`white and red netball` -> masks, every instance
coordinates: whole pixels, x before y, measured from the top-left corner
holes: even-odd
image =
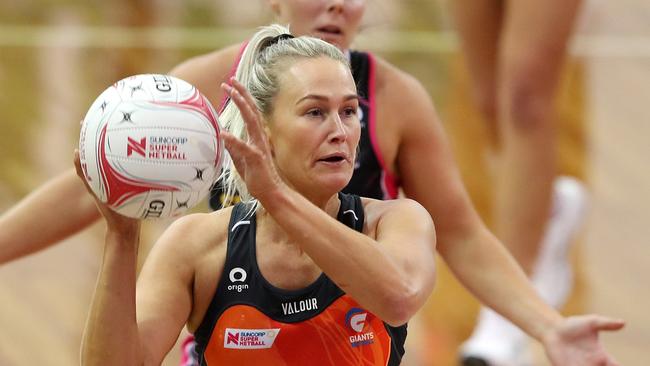
[[[195,87],[184,81],[167,75],[145,74],[128,77],[119,81],[107,89],[93,102],[82,123],[79,145],[80,159],[85,178],[96,195],[113,209],[123,215],[136,218],[156,218],[176,216],[194,206],[206,196],[220,172],[223,153],[223,143],[221,138],[217,114],[206,98]]]

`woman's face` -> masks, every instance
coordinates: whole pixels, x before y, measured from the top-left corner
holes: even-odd
[[[313,59],[301,59],[292,63],[281,74],[278,93],[275,97],[271,114],[268,118],[268,131],[276,166],[281,176],[292,186],[305,195],[322,193],[330,194],[340,191],[346,186],[353,174],[356,151],[360,135],[360,124],[357,112],[359,102],[355,84],[348,67],[340,62],[326,56]]]
[[[365,10],[365,0],[269,0],[271,6],[278,16],[281,23],[288,23],[292,34],[297,36],[304,35],[310,35],[324,40],[336,46],[342,50],[347,50],[357,33]]]

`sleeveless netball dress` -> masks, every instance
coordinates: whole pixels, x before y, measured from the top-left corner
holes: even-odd
[[[230,221],[226,262],[215,295],[201,324],[195,334],[197,355],[201,365],[330,365],[334,366],[359,365],[398,365],[404,352],[403,346],[406,338],[406,325],[393,328],[362,307],[323,274],[314,282],[301,290],[287,290],[276,288],[264,279],[257,265],[256,254],[256,226],[255,215],[247,215],[249,207],[240,203],[234,207]],[[336,219],[359,232],[363,226],[364,214],[360,197],[340,193],[341,205]]]

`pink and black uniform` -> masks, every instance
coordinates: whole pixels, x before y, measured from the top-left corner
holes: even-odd
[[[395,176],[390,173],[385,165],[378,143],[376,135],[376,113],[375,72],[376,62],[371,53],[350,50],[349,54],[352,73],[357,86],[357,90],[361,100],[359,114],[361,126],[361,132],[355,169],[351,180],[342,192],[355,194],[365,197],[384,200],[397,198],[399,183]],[[212,192],[210,200],[210,208],[215,209],[221,208],[224,194],[217,183]]]
[[[299,290],[286,290],[275,287],[264,278],[258,267],[256,253],[256,224],[255,215],[250,215],[247,205],[240,203],[234,207],[230,221],[226,261],[214,296],[203,320],[195,334],[197,359],[200,365],[305,365],[310,364],[346,366],[359,365],[398,365],[404,353],[406,326],[392,327],[362,307],[342,290],[323,273],[311,284]],[[341,205],[337,216],[338,220],[354,230],[361,231],[364,220],[363,206],[358,196],[339,193]]]
[[[364,197],[379,199],[393,199],[397,197],[398,183],[396,178],[388,171],[379,148],[376,133],[376,104],[375,75],[376,61],[370,53],[355,51],[350,51],[350,61],[352,74],[357,86],[358,93],[361,98],[360,111],[361,132],[355,169],[351,180],[342,192],[360,195]]]

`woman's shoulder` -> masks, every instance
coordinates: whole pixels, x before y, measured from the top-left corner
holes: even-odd
[[[179,239],[186,243],[199,248],[216,243],[226,242],[229,222],[232,212],[232,206],[209,213],[195,213],[186,215],[176,219],[168,229],[166,234],[173,239]]]
[[[192,57],[180,63],[171,70],[171,74],[179,76],[192,76],[196,74],[206,75],[213,74],[224,70],[229,71],[235,62],[242,46],[241,44],[235,44],[210,52]]]
[[[171,70],[170,74],[186,81],[195,86],[214,103],[220,103],[221,92],[219,85],[229,77],[235,65],[242,46],[241,44],[235,44],[212,52],[192,57],[180,63]]]
[[[404,197],[393,199],[384,200],[372,198],[364,197],[360,197],[362,205],[365,210],[388,210],[397,208],[400,209],[418,209],[418,207],[422,207],[420,203],[412,199]]]
[[[401,215],[399,214],[418,215],[428,215],[428,213],[422,205],[413,199],[405,198],[400,198],[388,200],[380,200],[371,198],[361,197],[361,200],[365,215],[368,217],[375,217],[379,219],[387,214],[394,214]]]
[[[407,90],[411,89],[415,86],[424,91],[419,80],[409,73],[399,68],[380,56],[372,54],[375,61],[376,74],[375,74],[377,89],[388,90],[396,88]]]
[[[376,87],[375,91],[377,108],[377,118],[382,128],[378,129],[379,133],[385,133],[387,137],[394,136],[403,136],[406,130],[417,133],[421,132],[421,127],[427,125],[436,117],[435,108],[431,97],[428,92],[418,79],[380,57],[376,57]]]
[[[362,197],[362,204],[364,208],[364,215],[365,219],[364,226],[364,231],[368,236],[376,237],[383,227],[402,227],[418,221],[418,225],[433,226],[431,218],[429,214],[421,204],[414,200],[406,198],[401,198],[389,200],[380,200]]]
[[[375,84],[375,90],[378,105],[390,119],[401,116],[405,118],[417,117],[420,112],[424,109],[428,109],[432,106],[432,101],[428,92],[422,84],[417,78],[380,57],[375,57],[376,61]],[[404,105],[409,105],[409,108],[404,109]],[[398,117],[397,120],[403,120]]]

